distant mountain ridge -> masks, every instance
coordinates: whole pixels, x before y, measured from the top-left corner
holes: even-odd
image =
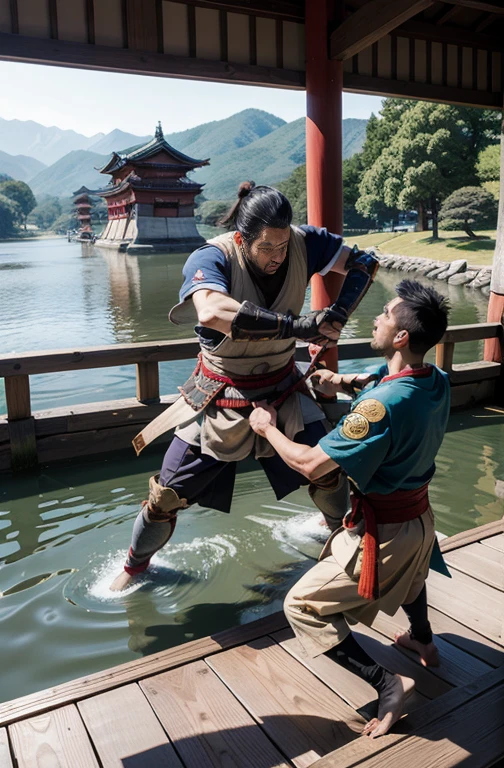
[[[34,158],[24,155],[19,155],[13,156],[0,150],[0,173],[6,174],[14,179],[26,182],[48,166]]]
[[[77,149],[88,149],[105,136],[101,133],[91,137],[87,137],[72,130],[64,130],[55,126],[47,127],[33,121],[7,120],[0,118],[0,146],[3,151],[11,155],[17,155],[21,154],[33,157],[46,165],[52,164],[71,151]]]
[[[258,183],[275,184],[287,178],[294,169],[305,162],[305,118],[289,122],[262,110],[246,109],[227,118],[200,125],[184,131],[165,135],[168,142],[177,149],[197,159],[210,158],[210,165],[195,171],[194,178],[205,185],[203,193],[208,199],[232,199],[240,182],[250,177]],[[137,136],[117,129],[106,135],[100,134],[91,138],[79,137],[89,143],[87,147],[71,149],[46,168],[36,168],[32,177],[26,179],[36,195],[47,194],[59,197],[68,197],[83,184],[91,189],[106,186],[109,176],[99,174],[95,169],[104,165],[112,151],[121,151],[149,140],[150,136]],[[361,149],[364,141],[367,120],[351,119],[343,120],[343,157],[349,157]],[[0,144],[4,149],[5,163],[12,159],[2,141],[3,124],[22,121],[3,121],[0,117]],[[0,154],[0,172],[17,177],[4,168]]]

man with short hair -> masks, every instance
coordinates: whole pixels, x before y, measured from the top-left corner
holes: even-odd
[[[355,400],[349,414],[314,447],[292,443],[276,429],[276,413],[268,406],[256,408],[249,420],[255,432],[266,437],[286,464],[309,478],[313,485],[330,494],[343,474],[350,478],[352,509],[342,520],[343,525],[330,536],[318,563],[292,587],[285,601],[285,613],[307,656],[315,657],[322,652],[351,669],[372,685],[379,693],[378,717],[368,723],[363,732],[374,738],[387,732],[403,712],[405,700],[414,687],[413,679],[391,674],[373,660],[357,642],[347,622],[371,625],[380,609],[392,616],[402,605],[410,621],[410,632],[396,636],[396,643],[418,652],[425,666],[439,663],[428,620],[425,581],[435,540],[434,520],[426,490],[435,470],[434,460],[443,439],[450,408],[449,376],[423,360],[425,353],[441,339],[447,327],[448,302],[432,288],[405,279],[396,288],[398,296],[389,302],[375,322],[372,346],[384,354],[385,362]],[[333,396],[358,384],[358,376],[343,376],[326,370],[312,374],[312,383],[323,395]]]

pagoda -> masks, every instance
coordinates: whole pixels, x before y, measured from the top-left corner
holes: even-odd
[[[79,222],[79,233],[87,232],[92,233],[91,220],[91,203],[89,197],[89,190],[84,186],[74,193],[74,203],[76,210],[76,216]]]
[[[122,152],[114,152],[109,160],[99,171],[113,177],[105,188],[92,192],[106,200],[108,209],[108,222],[96,246],[110,247],[129,252],[140,253],[157,251],[170,252],[186,252],[199,247],[204,241],[197,231],[194,215],[195,199],[204,186],[186,177],[189,172],[209,164],[209,159],[199,160],[187,156],[173,148],[164,138],[161,123],[157,125],[154,138],[147,143]]]

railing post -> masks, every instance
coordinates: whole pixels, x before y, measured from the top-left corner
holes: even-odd
[[[159,367],[157,362],[139,362],[136,367],[137,371],[136,378],[136,396],[138,401],[142,403],[148,403],[159,402],[160,397],[159,388]]]
[[[37,465],[38,461],[35,431],[35,422],[31,414],[29,375],[18,375],[5,377],[5,387],[12,469],[19,470]]]
[[[452,372],[453,364],[455,342],[446,342],[436,345],[436,365],[443,370],[448,373]]]

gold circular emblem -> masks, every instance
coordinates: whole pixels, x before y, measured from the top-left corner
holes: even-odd
[[[369,422],[375,423],[381,421],[386,414],[386,408],[381,402],[375,399],[369,398],[361,401],[354,407],[353,413],[359,413],[366,417]]]
[[[348,438],[358,440],[363,438],[369,433],[369,423],[366,417],[359,413],[351,412],[344,420],[342,427],[343,434]]]

